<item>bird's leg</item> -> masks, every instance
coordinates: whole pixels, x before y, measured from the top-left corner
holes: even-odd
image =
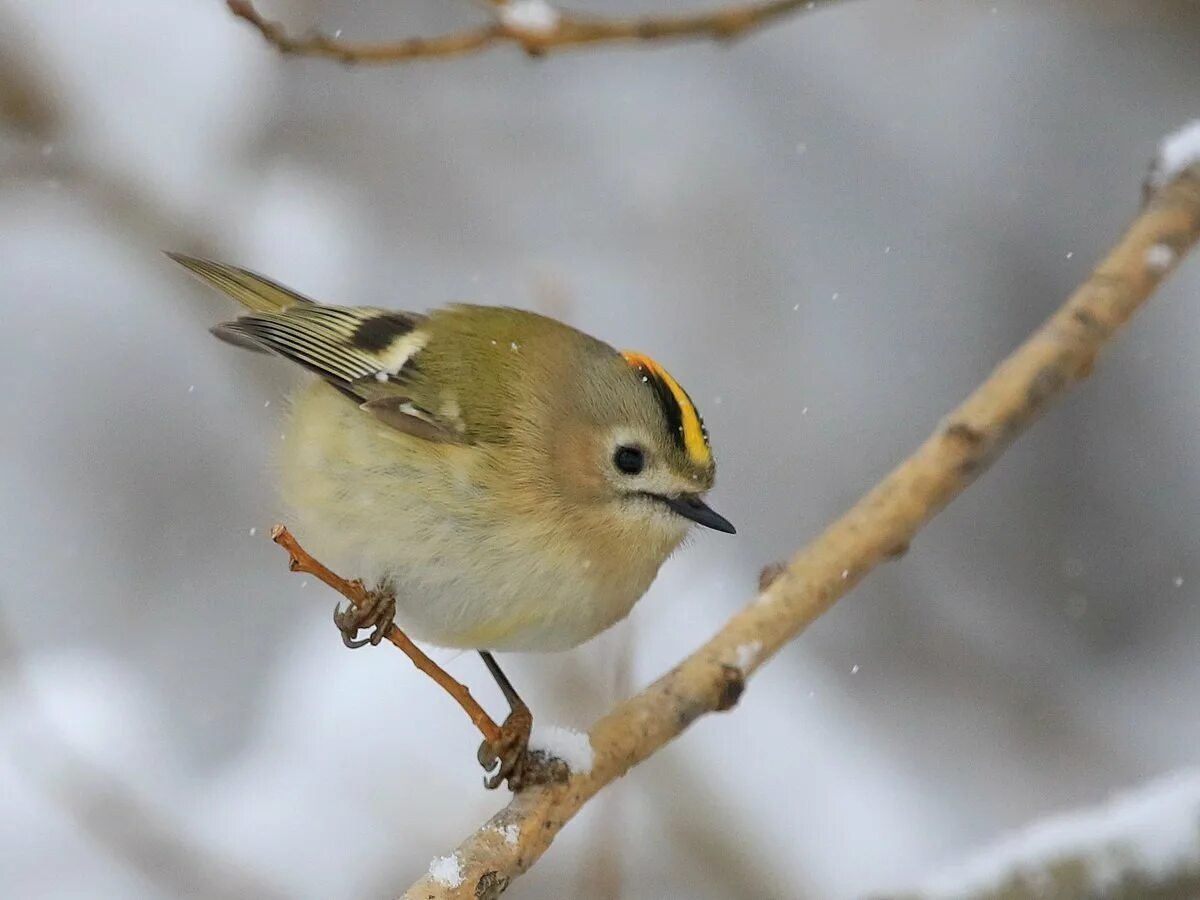
[[[353,615],[366,617],[358,620],[359,624],[374,624],[377,628],[365,642],[376,644],[386,639],[407,655],[412,663],[451,695],[467,714],[486,742],[498,743],[502,737],[502,730],[473,698],[467,688],[447,673],[414,644],[391,620],[395,610],[395,598],[388,592],[367,592],[361,581],[343,579],[308,554],[284,525],[275,525],[271,539],[289,553],[291,570],[312,575],[347,598],[355,610]],[[343,628],[343,617],[352,615],[351,609],[336,614],[335,619],[349,647],[362,645],[350,641]]]
[[[340,603],[335,605],[333,620],[341,634],[344,645],[352,650],[368,645],[376,646],[381,642],[394,622],[396,610],[396,599],[390,590],[364,591],[365,602],[360,606],[352,602],[343,610]],[[374,628],[369,636],[361,639],[357,638],[358,630],[366,628]],[[361,588],[361,583],[356,580],[356,584]]]
[[[499,687],[510,707],[510,712],[500,727],[500,733],[496,739],[483,741],[478,752],[479,763],[490,773],[483,782],[487,788],[494,789],[507,779],[511,790],[518,791],[524,785],[530,772],[528,746],[533,720],[531,711],[518,694],[491,654],[486,651],[479,651],[481,657]]]

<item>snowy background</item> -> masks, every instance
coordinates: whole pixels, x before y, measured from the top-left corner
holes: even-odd
[[[524,306],[555,314],[619,346],[650,351],[684,382],[707,418],[721,466],[713,504],[740,527],[736,538],[706,533],[669,565],[630,620],[576,653],[506,660],[541,720],[579,727],[680,658],[752,594],[759,567],[791,553],[874,482],[1074,287],[1137,209],[1139,182],[1159,136],[1200,114],[1200,4],[1183,0],[863,0],[782,23],[736,44],[588,51],[532,63],[511,48],[452,62],[372,69],[280,58],[217,0],[0,0],[0,677],[0,896],[18,898],[288,897],[327,900],[392,897],[504,801],[482,790],[470,724],[394,650],[345,652],[330,621],[334,595],[291,574],[267,534],[277,514],[270,476],[290,367],[218,344],[205,329],[233,311],[160,255],[169,248],[247,264],[322,299],[424,309],[456,298]],[[1200,763],[1200,552],[1199,264],[1191,259],[1086,383],[920,537],[905,560],[882,569],[760,673],[733,714],[708,719],[592,803],[512,895],[532,898],[849,897],[910,887],[1007,830],[1060,809],[1096,804],[1117,789]],[[468,3],[278,0],[262,8],[291,24],[369,38],[433,33],[480,19]],[[439,656],[499,713],[502,703],[473,654]],[[589,8],[610,13],[652,8],[625,0]]]

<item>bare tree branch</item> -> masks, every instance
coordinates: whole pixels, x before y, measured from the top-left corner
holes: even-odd
[[[226,0],[231,13],[254,26],[281,53],[330,58],[346,63],[390,64],[425,59],[441,59],[473,54],[505,42],[519,45],[528,55],[537,56],[587,45],[690,39],[732,40],[746,32],[792,13],[807,12],[844,0],[779,0],[727,7],[691,15],[624,18],[598,17],[559,9],[542,0],[514,0],[491,3],[493,18],[490,24],[428,38],[414,37],[379,43],[348,42],[317,32],[294,38],[279,23],[266,20],[249,0]]]
[[[595,760],[590,771],[573,773],[565,783],[526,788],[455,850],[453,862],[418,880],[404,896],[410,900],[494,897],[540,858],[560,830],[600,789],[660,749],[703,714],[730,708],[740,695],[745,678],[816,619],[879,564],[902,555],[917,531],[986,470],[1009,444],[1073,385],[1089,375],[1099,354],[1200,237],[1200,164],[1194,165],[1159,189],[1114,248],[1061,308],[1006,360],[946,419],[922,445],[826,531],[798,553],[764,590],[702,647],[653,684],[599,720],[589,734]]]

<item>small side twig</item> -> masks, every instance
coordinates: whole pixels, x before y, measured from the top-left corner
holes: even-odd
[[[407,635],[393,624],[388,626],[384,636],[406,655],[414,665],[440,686],[459,704],[486,741],[495,743],[500,737],[501,731],[496,723],[471,695],[467,687],[455,679],[415,645]],[[312,575],[341,594],[357,607],[367,606],[369,602],[368,593],[361,581],[343,579],[307,553],[285,526],[277,523],[272,530],[272,540],[288,552],[290,559],[289,570]]]
[[[730,6],[691,15],[612,18],[587,15],[559,9],[544,0],[493,0],[490,5],[494,21],[486,25],[427,38],[416,37],[376,43],[343,41],[317,31],[293,38],[280,23],[264,19],[250,0],[226,0],[230,12],[255,27],[266,40],[282,53],[335,59],[345,63],[390,64],[424,59],[449,58],[476,53],[503,42],[514,43],[532,57],[586,45],[690,39],[731,40],[790,13],[807,12],[842,0],[779,0]]]

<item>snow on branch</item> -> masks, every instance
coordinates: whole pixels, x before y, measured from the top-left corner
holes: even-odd
[[[597,16],[563,10],[544,0],[489,0],[490,23],[428,38],[412,37],[375,43],[345,41],[316,31],[294,38],[278,23],[265,19],[250,0],[226,0],[230,11],[256,28],[266,40],[283,53],[334,59],[346,63],[390,64],[421,59],[447,58],[477,53],[501,43],[515,43],[532,57],[587,45],[690,39],[731,40],[750,30],[790,14],[810,11],[845,0],[776,0],[723,7],[706,12],[686,15],[619,18]]]
[[[527,787],[452,853],[454,879],[424,876],[404,895],[411,900],[494,898],[541,857],[563,826],[602,788],[663,747],[702,715],[734,706],[748,677],[881,563],[901,556],[921,528],[990,466],[1006,447],[1073,385],[1090,374],[1098,355],[1200,238],[1200,167],[1197,163],[1156,191],[1131,226],[1074,295],[935,428],[932,435],[851,509],[786,564],[765,587],[710,640],[650,686],[609,712],[590,729],[591,766],[574,771],[564,782]],[[1169,259],[1150,251],[1159,245],[1171,251]],[[452,867],[443,861],[439,874]]]
[[[906,900],[952,900],[993,898],[1011,900],[1059,897],[1095,897],[1149,900],[1200,896],[1200,770],[1192,769],[1159,778],[1133,791],[1116,795],[1105,805],[1054,816],[1035,823],[928,880]]]
[[[1158,155],[1152,164],[1147,186],[1150,191],[1158,189],[1190,167],[1200,163],[1200,118],[1165,137],[1160,143]]]

